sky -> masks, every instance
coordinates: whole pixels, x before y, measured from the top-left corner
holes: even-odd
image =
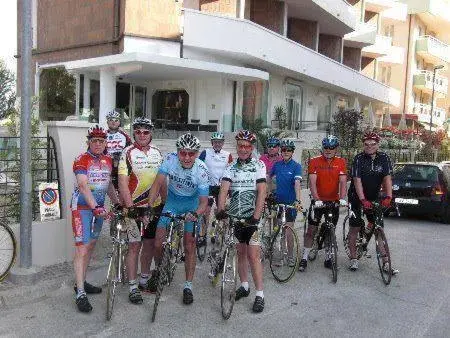
[[[0,56],[6,63],[9,69],[16,73],[16,60],[13,56],[17,54],[17,0],[0,0],[0,30],[1,34],[0,43]]]

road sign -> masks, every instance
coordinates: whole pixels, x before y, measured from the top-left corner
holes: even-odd
[[[39,193],[40,209],[41,221],[59,219],[60,217],[59,192],[58,194],[58,183],[54,182],[52,183],[41,183],[39,186]]]

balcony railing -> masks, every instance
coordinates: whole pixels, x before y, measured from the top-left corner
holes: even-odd
[[[375,43],[372,45],[363,48],[362,51],[362,55],[365,56],[375,58],[388,54],[392,46],[392,37],[385,36],[378,34],[376,36]]]
[[[419,70],[414,76],[414,86],[420,89],[431,93],[433,89],[433,72],[428,70]],[[448,79],[442,76],[436,75],[434,83],[434,89],[436,94],[446,95],[448,90]]]
[[[445,62],[446,63],[450,62],[450,49],[448,45],[438,39],[434,37],[429,35],[419,36],[416,41],[416,52],[420,55],[426,59],[426,61],[430,62],[434,64],[441,62]]]
[[[415,103],[414,106],[413,113],[417,115],[418,117],[418,121],[424,123],[430,123],[430,119],[431,105],[422,103]],[[446,110],[438,107],[433,107],[433,125],[442,125],[446,119]]]

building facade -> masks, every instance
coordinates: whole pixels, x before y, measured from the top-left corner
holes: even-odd
[[[381,116],[383,111],[396,111],[401,109],[400,90],[388,86],[381,63],[402,62],[389,54],[393,51],[392,39],[383,34],[381,13],[395,8],[396,1],[290,0],[107,0],[100,1],[79,0],[33,0],[33,59],[35,63],[35,92],[39,93],[42,73],[51,68],[63,67],[76,77],[76,109],[66,115],[84,115],[88,112],[101,122],[106,112],[116,107],[122,109],[126,118],[145,115],[155,120],[160,127],[184,128],[189,125],[208,131],[218,129],[231,132],[240,127],[243,118],[252,119],[260,116],[267,125],[276,126],[274,111],[276,107],[283,106],[287,114],[287,128],[308,135],[323,135],[327,129],[332,113],[341,107],[370,107]],[[396,13],[389,15],[396,21],[407,21]],[[67,116],[45,116],[49,120],[65,119]],[[20,8],[22,0],[18,0],[19,30],[21,26]]]

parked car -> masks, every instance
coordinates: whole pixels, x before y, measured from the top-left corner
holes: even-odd
[[[419,163],[396,163],[393,169],[392,184],[393,182],[393,199],[397,204],[401,214],[425,214],[433,217],[437,217],[444,223],[450,224],[450,194],[449,190],[450,184],[450,165],[441,163],[417,162]]]

